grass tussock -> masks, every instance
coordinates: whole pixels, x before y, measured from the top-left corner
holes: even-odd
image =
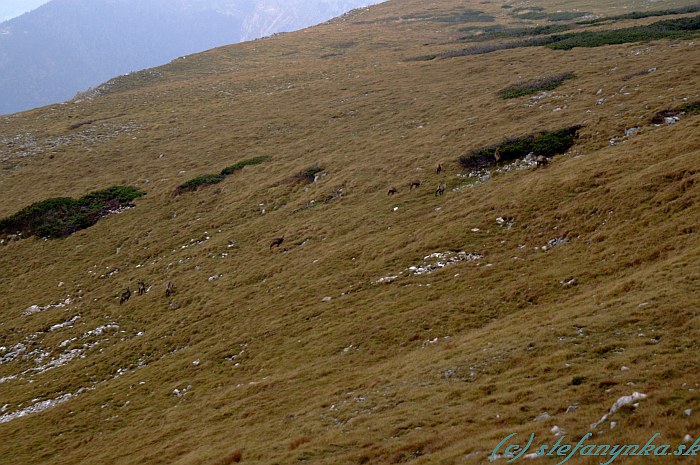
[[[471,170],[484,168],[496,164],[494,154],[498,150],[502,161],[507,162],[522,158],[530,153],[549,157],[566,152],[574,144],[581,126],[577,125],[554,131],[541,131],[526,136],[507,138],[504,142],[474,149],[458,158],[459,163],[463,168]]]
[[[193,178],[178,186],[174,193],[177,196],[189,192],[197,191],[200,187],[217,184],[224,180],[226,177],[231,175],[242,169],[246,166],[250,166],[260,164],[268,160],[270,158],[266,156],[261,156],[247,159],[225,168],[218,174],[206,174]]]
[[[128,205],[135,199],[144,195],[144,192],[136,188],[125,186],[116,186],[104,190],[92,192],[78,199],[67,197],[52,198],[32,204],[9,217],[0,220],[0,234],[18,234],[25,237],[32,236],[51,238],[65,237],[75,232],[89,227],[111,212]]]
[[[570,72],[566,72],[558,75],[547,77],[532,81],[519,82],[503,89],[498,92],[498,96],[504,99],[508,99],[520,97],[542,91],[552,90],[558,87],[566,80],[574,78],[574,73]]]

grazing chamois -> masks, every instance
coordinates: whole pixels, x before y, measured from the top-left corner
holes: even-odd
[[[395,187],[391,187],[388,191],[388,195],[390,196],[398,193],[399,192],[397,188]]]
[[[272,241],[270,243],[270,250],[275,246],[280,246],[284,240],[284,236],[280,237],[279,237],[272,239]]]
[[[543,167],[548,165],[549,161],[549,159],[543,155],[538,155],[535,160],[535,163],[536,167]]]
[[[435,196],[442,195],[444,194],[446,187],[447,186],[443,183],[442,183],[440,184],[439,184],[435,192]]]
[[[131,293],[129,289],[127,287],[127,289],[121,296],[120,301],[120,305],[123,304],[128,301],[131,295]]]
[[[166,289],[165,293],[166,297],[170,297],[174,292],[175,291],[174,286],[174,284],[170,281],[169,281],[166,287]]]
[[[436,174],[439,175],[443,170],[443,168],[441,162],[438,162],[436,166]]]
[[[500,147],[497,147],[494,153],[494,159],[496,164],[501,160]]]
[[[410,183],[410,185],[409,190],[413,189],[415,186],[415,188],[419,188],[421,185],[421,181],[419,180],[415,180]]]
[[[138,283],[138,295],[143,295],[146,291],[146,286],[144,282],[140,281]]]

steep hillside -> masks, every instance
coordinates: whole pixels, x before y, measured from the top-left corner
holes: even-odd
[[[279,32],[295,30],[320,23],[355,8],[377,3],[370,0],[329,0],[297,1],[259,0],[253,1],[227,0],[53,0],[38,9],[0,25],[0,113],[8,114],[70,99],[78,93],[101,83],[114,76],[164,64],[178,57],[219,46],[250,40]]]
[[[691,445],[700,433],[699,364],[700,220],[700,67],[695,3],[679,1],[532,1],[527,3],[395,0],[295,33],[217,49],[109,81],[89,96],[63,104],[0,118],[0,218],[8,218],[36,202],[63,196],[53,206],[76,206],[78,213],[35,207],[37,221],[50,226],[56,218],[83,226],[82,215],[100,212],[98,223],[57,240],[3,231],[0,264],[0,464],[390,464],[484,464],[497,448],[497,463],[506,463],[504,440],[525,444],[534,432],[531,455],[540,444],[644,444],[657,432],[656,444]],[[146,193],[123,203],[94,208],[83,196],[115,186],[132,186]],[[693,463],[693,457],[618,457],[618,463]],[[598,464],[612,458],[575,456],[567,463]],[[559,463],[563,457],[547,457],[535,462]]]

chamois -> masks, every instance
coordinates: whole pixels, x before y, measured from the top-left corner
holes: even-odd
[[[410,190],[414,188],[414,187],[419,188],[421,185],[421,181],[419,180],[415,180],[410,183],[409,191]]]
[[[435,196],[442,195],[444,194],[446,187],[447,186],[443,183],[442,183],[440,184],[439,184],[435,192]]]
[[[393,195],[398,193],[398,189],[396,187],[392,187],[388,190],[388,194],[386,195]]]
[[[170,297],[174,292],[174,284],[170,281],[169,281],[166,287],[166,289],[165,293],[166,297]]]
[[[140,281],[138,283],[138,295],[143,295],[146,291],[146,286],[144,282]]]
[[[549,164],[549,159],[543,155],[538,155],[535,160],[536,167],[543,167]]]
[[[436,174],[438,175],[442,172],[443,168],[441,162],[438,162],[436,166]]]
[[[127,287],[127,289],[121,296],[120,301],[120,305],[123,304],[128,301],[131,295],[131,293],[129,289]]]
[[[270,243],[270,250],[271,250],[273,246],[280,246],[284,240],[284,236],[280,237],[279,237],[272,239],[272,241]]]

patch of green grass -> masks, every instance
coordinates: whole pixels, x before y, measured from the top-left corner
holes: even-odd
[[[0,232],[4,234],[20,234],[25,237],[35,235],[41,237],[54,238],[65,237],[79,230],[90,227],[111,211],[127,205],[133,200],[146,194],[137,188],[125,186],[116,186],[104,190],[92,192],[78,199],[67,197],[52,198],[32,204],[9,217],[0,220]]]
[[[471,170],[484,168],[495,164],[495,153],[498,149],[501,161],[510,161],[524,157],[530,153],[549,157],[566,152],[574,143],[581,126],[577,125],[554,131],[543,131],[520,137],[507,138],[504,142],[474,149],[458,158],[459,163],[463,168]]]
[[[557,75],[547,77],[532,81],[519,82],[503,89],[498,92],[499,97],[505,99],[516,98],[521,96],[530,95],[537,92],[548,90],[552,90],[562,84],[566,80],[571,79],[575,76],[571,71]]]

